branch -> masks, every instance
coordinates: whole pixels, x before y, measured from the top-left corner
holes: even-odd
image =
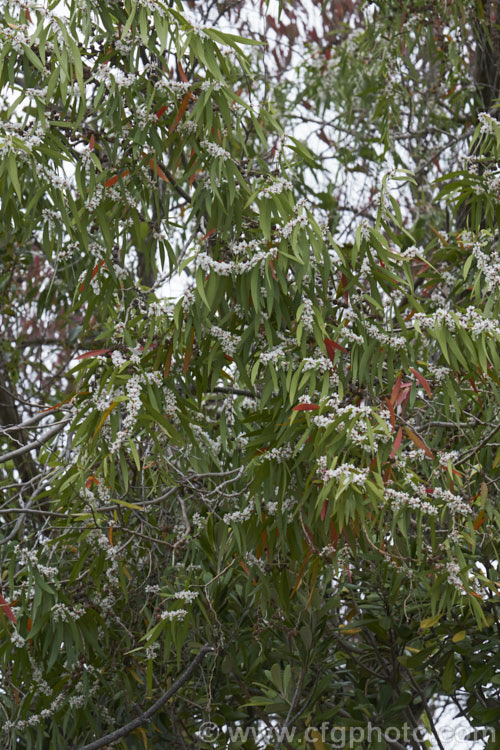
[[[275,746],[275,750],[279,750],[282,746],[284,736],[291,723],[293,715],[297,707],[301,694],[307,668],[307,662],[302,667],[293,697],[283,726]]]
[[[172,173],[166,168],[162,167],[163,170],[169,181],[174,189],[181,197],[185,199],[187,203],[191,203],[192,199],[190,195],[177,183]]]
[[[164,706],[168,701],[190,677],[196,669],[206,654],[214,649],[206,643],[201,649],[187,668],[165,693],[146,711],[136,718],[124,726],[116,730],[89,744],[80,747],[80,750],[97,750],[127,735],[135,729],[148,722],[158,710]],[[73,746],[74,750],[78,746]]]
[[[479,444],[478,446],[475,446],[471,449],[461,454],[458,459],[455,463],[455,467],[456,466],[460,465],[469,459],[473,455],[478,452],[488,444],[490,440],[500,429],[500,423],[494,427]]]
[[[42,435],[38,439],[19,448],[2,455],[0,455],[0,464],[8,462],[10,460],[15,459],[27,453],[32,450],[40,447],[52,437],[61,431],[64,426],[71,421],[70,417],[58,423]]]

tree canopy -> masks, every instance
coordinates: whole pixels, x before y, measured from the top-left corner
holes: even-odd
[[[326,747],[391,748],[455,747],[438,720],[443,707],[485,732],[481,747],[500,748],[499,614],[500,334],[499,168],[500,12],[498,0],[353,0],[185,2],[178,0],[2,0],[0,22],[0,488],[0,745],[13,748],[188,747]]]

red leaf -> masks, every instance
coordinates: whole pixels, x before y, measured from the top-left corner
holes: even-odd
[[[271,259],[269,262],[269,263],[271,270],[272,275],[274,280],[277,281],[277,277],[275,272],[273,260]]]
[[[336,342],[328,338],[325,338],[324,341],[326,348],[328,356],[333,363],[335,358],[335,353],[337,350],[342,352],[347,353],[348,350]]]
[[[246,564],[242,561],[244,560],[239,560],[239,563],[242,568],[248,577],[249,575],[250,577],[250,571]]]
[[[92,272],[91,278],[93,279],[98,272],[100,268],[104,265],[105,261],[103,260],[95,266]],[[85,282],[83,282],[80,287],[79,289],[80,293],[84,290],[85,286]]]
[[[345,301],[347,305],[349,301],[349,295],[347,289],[348,281],[346,276],[343,272],[341,278],[342,287],[344,291],[343,295]]]
[[[338,535],[334,524],[332,520],[330,528],[330,540],[331,542],[334,546],[335,551],[337,551],[338,541]]]
[[[189,91],[184,97],[180,105],[175,119],[170,128],[170,133],[172,133],[175,129],[184,115],[187,109],[191,95]]]
[[[390,414],[390,418],[391,424],[393,431],[395,428],[395,423],[396,419],[394,410],[393,405],[390,400],[386,398],[385,400],[388,407]]]
[[[402,441],[402,428],[400,427],[397,434],[393,444],[390,456],[390,458],[394,458],[396,455],[396,453],[400,446]]]
[[[486,519],[486,516],[484,508],[480,510],[480,511],[474,522],[473,526],[474,530],[476,530],[483,524]]]
[[[425,377],[420,374],[417,370],[411,367],[410,368],[411,372],[412,372],[423,387],[430,398],[432,398],[432,392],[429,384]]]
[[[217,231],[217,228],[212,228],[207,234],[202,237],[202,241],[206,240],[207,239]]]
[[[432,459],[434,458],[434,455],[424,441],[411,430],[407,427],[404,428],[408,436],[412,441],[416,447],[424,451],[427,456]]]
[[[148,163],[150,167],[156,174],[161,179],[166,182],[170,182],[169,181],[166,175],[159,165],[155,163],[155,161],[151,157]]]
[[[155,114],[158,119],[166,112],[168,108],[167,105],[164,105],[158,109]]]
[[[109,349],[98,349],[90,351],[76,357],[76,359],[90,358],[91,357],[105,355],[111,352],[111,349],[107,348]]]
[[[328,499],[325,499],[323,505],[320,516],[323,522],[327,514],[328,509],[329,501]]]
[[[16,619],[13,613],[11,608],[7,602],[0,593],[0,607],[8,619],[15,625],[16,623]]]
[[[332,144],[332,141],[327,137],[323,130],[322,130],[318,133],[318,137],[329,146],[333,145]]]
[[[183,369],[183,373],[185,376],[188,370],[190,361],[192,354],[194,338],[194,330],[192,330],[191,335],[190,342],[186,348],[184,359]]]
[[[402,374],[400,374],[396,380],[396,381],[393,387],[391,394],[390,402],[394,405],[395,402],[400,390],[402,382]]]
[[[96,275],[101,267],[104,265],[105,261],[103,260],[102,260],[95,266],[92,272],[91,278],[93,279]]]
[[[95,139],[93,134],[92,134],[89,141],[89,150],[91,151],[94,149],[95,145]]]
[[[395,407],[406,402],[409,397],[411,389],[412,383],[403,383],[400,390],[398,395],[395,401]]]
[[[311,548],[307,552],[302,564],[297,578],[293,589],[290,595],[290,600],[294,596],[301,584],[303,577],[306,565],[308,560],[311,555]]]
[[[114,186],[118,181],[118,175],[114,175],[105,182],[105,188],[108,188]],[[121,175],[122,179],[130,174],[130,170],[125,170]]]
[[[292,411],[311,411],[318,410],[320,407],[317,405],[310,403],[302,403],[293,407]]]
[[[178,61],[178,69],[181,79],[184,83],[188,83],[188,80],[184,71],[182,65],[180,61]]]

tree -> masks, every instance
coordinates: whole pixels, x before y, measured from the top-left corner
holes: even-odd
[[[441,749],[448,745],[437,723],[439,706],[456,707],[493,749],[500,714],[497,544],[500,447],[498,176],[500,129],[495,110],[499,77],[497,3],[468,0],[440,4],[399,0],[314,2],[320,22],[313,27],[301,3],[209,3],[205,6],[157,0],[35,2],[2,2],[1,93],[1,449],[0,732],[6,748],[126,747],[318,747],[344,740],[357,747],[424,748],[426,730]],[[180,300],[167,296],[179,273],[186,282]],[[258,13],[265,20],[267,47],[256,32]]]

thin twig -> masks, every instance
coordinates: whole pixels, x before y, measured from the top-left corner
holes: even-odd
[[[110,744],[127,735],[135,729],[149,722],[156,712],[164,706],[168,701],[191,676],[207,653],[213,651],[213,647],[206,644],[201,649],[187,668],[165,693],[146,711],[122,727],[90,743],[80,747],[80,750],[96,750]],[[76,745],[72,747],[76,750]]]
[[[71,419],[69,418],[60,422],[54,426],[36,440],[10,452],[0,456],[0,464],[5,463],[30,451],[40,447],[51,438],[62,430],[62,429]]]

